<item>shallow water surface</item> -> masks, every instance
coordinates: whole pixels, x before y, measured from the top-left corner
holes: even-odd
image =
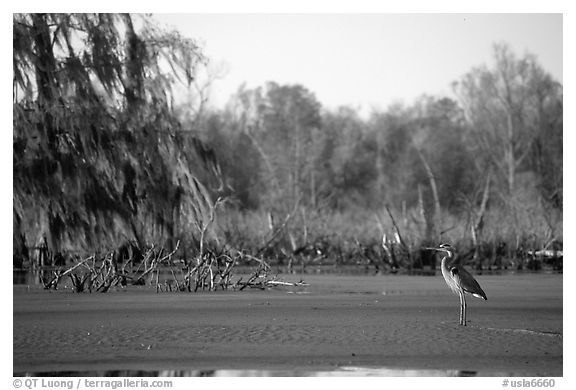
[[[487,371],[483,372],[452,370],[433,370],[388,368],[382,367],[341,367],[334,370],[270,370],[248,369],[243,370],[235,369],[199,370],[190,369],[186,370],[169,370],[149,371],[127,370],[52,372],[37,372],[15,373],[15,376],[50,377],[337,377],[356,376],[365,377],[369,376],[386,377],[463,377],[486,376],[511,376],[510,372]]]
[[[306,276],[307,287],[280,287],[267,290],[221,291],[214,293],[156,293],[153,288],[132,286],[107,293],[75,294],[69,290],[45,291],[38,287],[22,285],[14,287],[13,373],[47,375],[111,375],[123,373],[130,376],[422,376],[562,376],[563,349],[562,306],[562,275],[533,274],[496,276],[481,275],[477,278],[488,296],[488,301],[468,298],[469,327],[458,326],[459,301],[445,285],[442,277],[390,276]]]

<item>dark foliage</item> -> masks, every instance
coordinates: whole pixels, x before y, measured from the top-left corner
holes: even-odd
[[[37,245],[45,235],[52,258],[65,251],[88,252],[118,248],[127,241],[134,241],[142,249],[150,242],[168,244],[181,237],[192,244],[211,204],[209,192],[203,185],[217,182],[219,170],[213,151],[199,139],[193,129],[183,129],[172,113],[170,105],[170,80],[158,63],[168,61],[174,74],[181,71],[183,79],[192,79],[196,67],[204,60],[195,42],[181,38],[177,33],[160,31],[145,18],[142,33],[135,32],[131,15],[45,14],[18,15],[14,16],[14,88],[13,129],[14,251],[15,264],[37,254]]]

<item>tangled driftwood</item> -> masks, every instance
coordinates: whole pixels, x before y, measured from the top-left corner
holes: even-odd
[[[271,276],[271,268],[266,261],[257,257],[239,252],[233,256],[229,253],[216,254],[211,251],[204,251],[202,255],[190,260],[182,259],[175,260],[174,256],[178,249],[181,242],[177,242],[175,248],[167,254],[162,247],[159,251],[154,245],[146,251],[138,266],[134,265],[134,259],[129,259],[120,268],[113,251],[109,253],[99,260],[96,255],[90,256],[64,270],[53,271],[53,277],[49,279],[42,279],[45,289],[57,289],[59,283],[63,277],[69,276],[74,291],[80,293],[88,291],[107,292],[113,287],[119,286],[123,288],[129,285],[141,285],[150,284],[155,286],[157,292],[168,292],[189,291],[187,292],[226,290],[230,288],[241,291],[248,287],[261,289],[282,286],[307,286],[302,280],[296,283],[278,280],[277,276]],[[258,264],[245,280],[243,276],[233,281],[233,271],[236,264],[254,262]],[[172,278],[160,278],[161,273],[168,273]]]

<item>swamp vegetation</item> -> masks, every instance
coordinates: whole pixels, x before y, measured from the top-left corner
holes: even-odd
[[[75,291],[107,291],[114,285],[155,283],[157,289],[171,291],[257,287],[285,283],[275,277],[279,272],[305,273],[307,269],[358,267],[368,272],[389,273],[435,272],[435,257],[420,248],[446,241],[460,249],[460,260],[477,270],[562,269],[563,147],[563,88],[539,64],[534,55],[516,56],[505,43],[494,44],[494,64],[475,67],[451,85],[458,99],[425,95],[411,105],[394,105],[363,119],[353,107],[325,110],[312,92],[302,85],[282,85],[272,82],[252,90],[242,86],[223,109],[210,108],[207,91],[214,76],[209,74],[209,61],[197,41],[157,25],[151,16],[120,14],[13,14],[13,267],[52,267],[52,274],[42,278],[45,288],[56,288],[63,276],[70,279]],[[159,268],[172,273],[174,285],[159,282]],[[249,267],[248,276],[232,278],[235,267]]]

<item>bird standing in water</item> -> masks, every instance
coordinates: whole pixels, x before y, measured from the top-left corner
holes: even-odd
[[[441,271],[446,282],[453,292],[459,295],[460,301],[460,320],[459,325],[463,325],[466,326],[466,303],[465,294],[468,293],[478,298],[487,299],[486,295],[478,283],[470,273],[462,266],[458,264],[452,264],[455,256],[455,251],[453,247],[448,244],[441,244],[436,248],[425,248],[428,249],[438,251],[442,253],[441,266]]]

